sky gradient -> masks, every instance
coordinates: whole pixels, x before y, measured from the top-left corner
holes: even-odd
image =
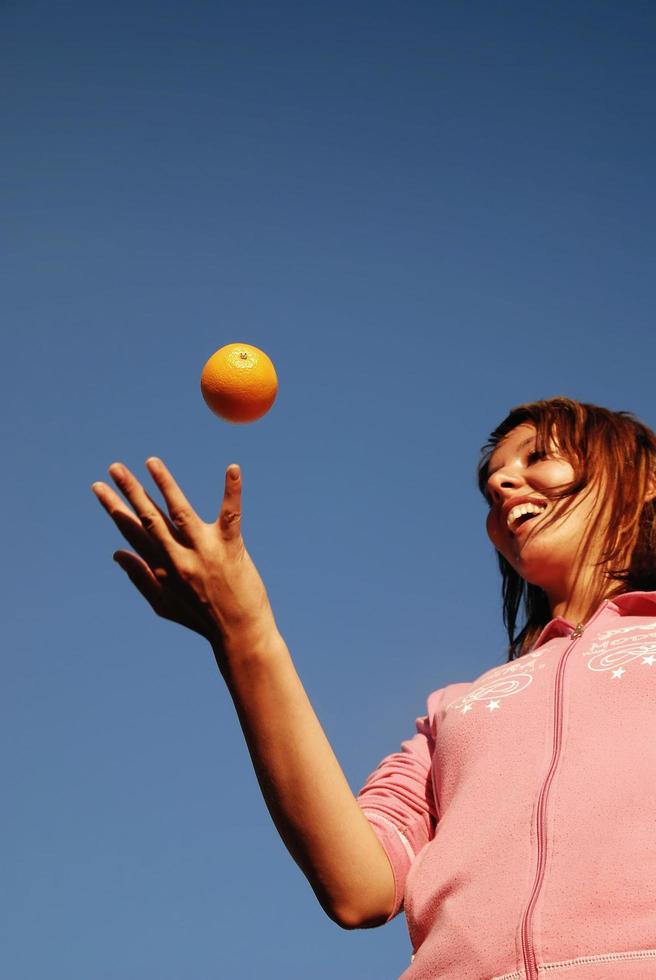
[[[479,448],[512,406],[559,394],[633,412],[655,428],[654,339],[656,8],[652,3],[566,2],[199,2],[8,2],[0,3],[4,356],[1,363],[7,455],[0,749],[4,778],[0,973],[12,980],[246,980],[251,977],[392,980],[407,966],[411,952],[403,915],[382,929],[346,933],[327,919],[278,836],[261,797],[233,707],[205,641],[156,617],[110,556],[124,542],[89,489],[119,459],[156,492],[143,463],[150,454],[163,458],[202,517],[217,516],[226,466],[238,461],[245,481],[243,532],[306,690],[355,792],[383,757],[411,735],[431,690],[474,677],[505,659],[499,578],[474,477]],[[273,358],[281,386],[271,413],[251,426],[231,426],[210,414],[199,392],[200,371],[213,351],[232,341],[255,343]]]

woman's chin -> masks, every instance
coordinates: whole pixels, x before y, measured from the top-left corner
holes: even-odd
[[[564,570],[561,563],[555,564],[553,560],[553,553],[550,549],[541,547],[538,541],[524,543],[514,557],[512,564],[516,571],[523,579],[531,584],[546,590],[548,585],[561,577]]]

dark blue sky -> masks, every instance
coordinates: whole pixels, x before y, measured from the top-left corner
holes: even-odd
[[[231,977],[395,978],[408,964],[410,948],[402,916],[383,929],[347,934],[328,921],[276,834],[258,790],[231,701],[204,640],[155,616],[110,557],[123,542],[89,490],[115,459],[124,461],[154,490],[143,463],[152,453],[164,458],[203,518],[215,518],[228,463],[240,462],[244,479],[244,534],[304,684],[355,792],[378,762],[411,734],[430,690],[471,678],[505,659],[498,574],[473,476],[480,447],[493,427],[519,402],[560,394],[634,412],[654,428],[655,75],[656,9],[652,3],[556,2],[251,3],[183,2],[8,2],[0,5],[3,378],[7,505],[4,533],[5,598],[0,746],[6,794],[2,810],[2,973],[13,980],[205,980]],[[275,360],[280,394],[269,416],[250,426],[231,426],[210,415],[198,391],[201,368],[213,351],[232,340],[257,344]]]

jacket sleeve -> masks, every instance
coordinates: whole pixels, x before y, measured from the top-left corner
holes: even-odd
[[[401,743],[400,751],[386,756],[369,776],[357,796],[357,802],[364,813],[387,855],[394,875],[395,891],[394,907],[387,921],[395,917],[403,906],[406,878],[411,865],[418,853],[434,836],[437,817],[433,788],[432,765],[434,742],[428,716],[416,719],[416,735]]]

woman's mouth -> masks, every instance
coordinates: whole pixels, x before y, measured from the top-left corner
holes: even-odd
[[[538,504],[531,502],[527,502],[518,505],[509,512],[507,519],[507,527],[513,535],[523,534],[527,526],[543,513],[546,508],[546,504]]]
[[[527,527],[535,520],[536,515],[527,515],[525,518],[521,518],[516,522],[510,532],[516,537],[522,536],[526,531]]]

